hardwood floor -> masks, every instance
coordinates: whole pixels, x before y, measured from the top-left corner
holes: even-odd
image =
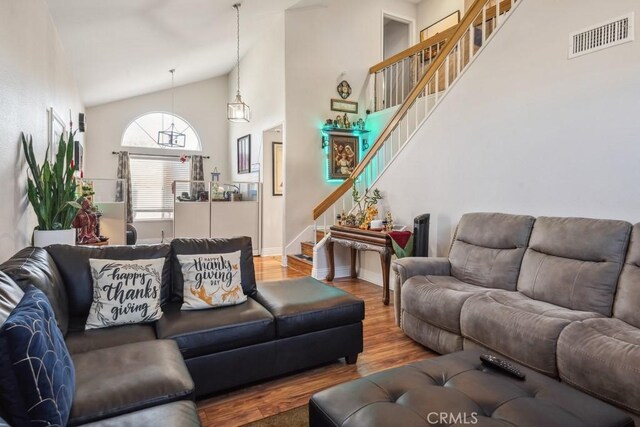
[[[342,360],[293,375],[286,376],[209,398],[198,402],[199,414],[204,427],[238,426],[254,421],[306,404],[314,393],[332,386],[376,372],[431,357],[436,355],[404,335],[400,329],[395,325],[392,305],[386,306],[382,304],[382,287],[357,279],[337,279],[332,284],[365,300],[364,341],[364,349],[355,365],[348,365]],[[256,277],[258,281],[267,281],[299,277],[304,275],[296,270],[281,268],[279,258],[273,257],[255,258]]]

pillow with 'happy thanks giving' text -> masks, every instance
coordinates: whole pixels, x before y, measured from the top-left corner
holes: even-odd
[[[212,254],[176,255],[180,264],[184,282],[184,286],[182,310],[198,310],[239,304],[245,302],[247,298],[242,289],[240,267],[241,250],[232,253]]]
[[[86,324],[85,330],[128,324],[146,323],[158,320],[162,315],[160,296],[164,258],[144,259],[128,261],[120,260],[94,259],[89,260],[93,282],[94,297]]]

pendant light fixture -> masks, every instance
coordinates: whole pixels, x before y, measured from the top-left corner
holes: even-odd
[[[228,120],[232,122],[250,122],[250,107],[246,104],[243,101],[240,94],[240,19],[239,10],[242,3],[237,3],[232,6],[236,9],[237,21],[237,93],[234,101],[227,104],[228,106]]]
[[[185,147],[185,143],[186,137],[184,133],[177,131],[174,123],[175,119],[174,110],[175,103],[174,84],[174,79],[175,69],[168,70],[171,74],[171,125],[167,128],[158,132],[158,139],[157,141],[158,145],[170,148],[181,148]]]

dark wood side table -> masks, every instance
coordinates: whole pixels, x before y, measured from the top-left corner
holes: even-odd
[[[336,243],[345,247],[350,248],[351,257],[350,272],[352,278],[357,278],[356,265],[356,261],[357,251],[374,251],[379,253],[382,268],[383,284],[383,304],[389,305],[389,285],[390,267],[393,250],[391,240],[387,233],[343,226],[331,226],[329,235],[326,246],[329,265],[329,272],[325,280],[333,281],[335,274],[334,245]]]

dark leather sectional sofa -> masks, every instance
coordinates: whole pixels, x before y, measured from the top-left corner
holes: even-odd
[[[45,248],[25,248],[0,267],[0,309],[5,315],[10,312],[20,289],[32,284],[44,292],[51,304],[76,368],[76,391],[69,424],[182,426],[199,425],[194,398],[346,357],[348,363],[354,363],[363,348],[362,338],[363,302],[347,293],[309,278],[256,284],[250,238],[204,240],[178,239],[168,245],[105,247],[98,248],[55,245]],[[127,260],[165,258],[161,295],[164,317],[152,324],[138,324],[85,331],[84,326],[92,301],[92,281],[88,262],[90,258]],[[196,311],[180,311],[183,283],[176,254],[224,253],[242,250],[241,266],[244,289],[245,278],[252,284],[247,302],[236,306]]]

